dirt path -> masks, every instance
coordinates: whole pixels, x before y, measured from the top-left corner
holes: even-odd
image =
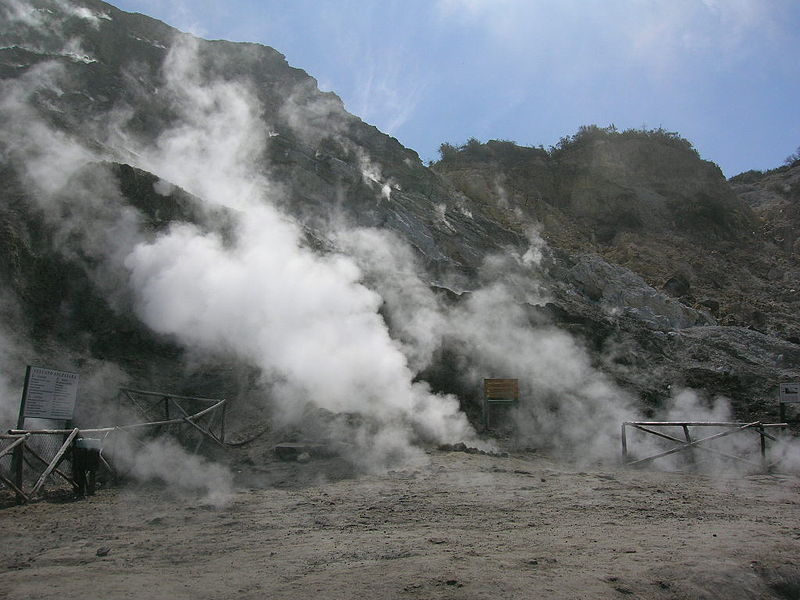
[[[284,480],[283,487],[237,491],[227,506],[217,509],[152,488],[102,491],[86,502],[42,503],[0,510],[0,597],[16,598],[216,598],[488,598],[796,598],[800,597],[800,480],[791,476],[753,476],[742,479],[644,471],[613,470],[578,472],[532,454],[505,458],[434,451],[425,467],[311,485]],[[305,468],[307,477],[325,465],[274,465],[274,472]]]

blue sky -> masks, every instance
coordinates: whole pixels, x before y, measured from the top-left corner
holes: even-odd
[[[286,55],[288,62],[314,75],[322,89],[335,91],[344,101],[347,109],[417,151],[424,160],[436,159],[440,142],[459,144],[470,138],[513,140],[523,145],[552,145],[584,124],[615,125],[619,128],[662,127],[691,139],[704,158],[718,163],[728,177],[745,170],[775,168],[800,146],[800,0],[225,0],[120,0],[114,4],[124,10],[144,13],[206,38],[265,43]]]

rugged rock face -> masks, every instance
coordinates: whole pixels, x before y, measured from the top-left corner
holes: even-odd
[[[703,325],[716,325],[715,320],[706,312],[693,309],[647,285],[641,277],[622,267],[608,263],[596,255],[576,255],[576,264],[563,273],[556,271],[551,274],[558,280],[572,284],[592,301],[598,302],[601,308],[610,314],[628,314],[641,321],[650,328],[660,330],[671,330]]]
[[[800,234],[797,229],[800,225],[800,162],[795,161],[791,164],[767,172],[749,171],[732,178],[730,182],[737,194],[750,205],[758,219],[759,235],[764,244],[765,256],[773,258],[764,275],[767,280],[775,283],[777,296],[796,297],[797,283],[800,279],[798,268],[798,256],[800,256]],[[788,283],[791,287],[785,291],[782,281]]]
[[[510,227],[524,227],[537,222],[548,242],[565,250],[598,254],[610,262],[624,266],[641,275],[651,285],[691,306],[710,311],[723,324],[749,327],[790,340],[798,339],[799,326],[794,293],[798,260],[791,220],[796,201],[796,167],[768,174],[744,174],[727,183],[715,164],[701,160],[688,142],[671,133],[660,131],[619,132],[587,126],[552,150],[520,148],[508,142],[469,143],[459,149],[447,148],[434,169],[465,193],[474,194],[492,207],[508,207]]]
[[[701,160],[690,144],[671,132],[620,132],[587,126],[552,150],[519,147],[510,142],[470,142],[461,148],[444,146],[442,159],[430,169],[423,165],[414,151],[346,112],[335,94],[320,92],[307,74],[270,47],[198,40],[142,15],[130,15],[96,0],[69,3],[33,0],[4,8],[6,24],[0,28],[1,124],[0,278],[5,294],[3,328],[31,341],[30,359],[69,354],[74,365],[106,360],[118,364],[133,378],[169,384],[176,392],[244,395],[257,377],[233,353],[201,356],[182,347],[170,336],[154,333],[137,316],[126,290],[128,273],[108,266],[109,239],[126,235],[151,242],[177,222],[214,234],[226,244],[236,236],[236,209],[209,206],[192,193],[148,170],[137,149],[165,143],[162,132],[179,127],[187,115],[177,114],[183,88],[174,85],[175,76],[195,91],[199,124],[213,126],[214,95],[202,92],[224,84],[259,106],[259,131],[248,133],[267,140],[254,158],[261,167],[252,177],[264,177],[275,191],[269,201],[288,215],[304,234],[303,245],[321,255],[342,250],[347,243],[331,234],[332,223],[390,231],[413,249],[419,277],[430,288],[417,294],[438,307],[439,302],[456,312],[471,306],[471,292],[498,280],[511,290],[531,327],[556,326],[573,334],[586,347],[594,365],[654,410],[670,395],[671,386],[690,386],[732,397],[740,415],[775,415],[777,406],[770,399],[777,381],[800,378],[799,274],[797,166],[765,174],[745,174],[728,184],[713,163]],[[38,154],[26,145],[25,122],[54,136],[54,144],[69,139],[84,162],[56,191],[34,192],[36,176],[45,179],[67,167],[59,163],[33,173],[29,164]],[[473,414],[479,394],[459,376],[470,367],[461,360],[459,340],[429,350],[439,360],[419,371],[436,390],[461,394],[462,405]],[[86,228],[63,229],[79,209],[72,200],[75,189],[103,198],[93,209],[77,216],[107,237],[87,234]],[[407,332],[386,295],[381,311],[393,336],[405,344]],[[192,390],[174,389],[187,368],[195,376]],[[412,304],[407,313],[414,315],[430,307]],[[190,63],[181,62],[182,52],[192,54]]]

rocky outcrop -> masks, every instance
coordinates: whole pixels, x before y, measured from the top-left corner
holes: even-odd
[[[796,246],[797,167],[780,169],[766,174],[748,173],[727,182],[715,164],[702,160],[689,142],[672,133],[660,130],[623,132],[587,126],[552,149],[519,148],[510,142],[469,142],[460,148],[448,147],[433,169],[465,194],[474,194],[512,229],[536,226],[551,245],[573,253],[598,255],[607,262],[627,268],[644,279],[647,284],[696,310],[707,311],[721,324],[748,327],[789,340],[800,339],[800,321],[797,300],[799,253]]]
[[[587,302],[576,295],[573,286],[554,285],[552,300],[544,306],[532,308],[532,319],[538,319],[543,314],[577,337],[585,341],[598,367],[613,376],[623,387],[636,391],[642,401],[645,414],[656,416],[664,400],[677,388],[687,387],[730,398],[736,415],[741,418],[778,420],[777,382],[800,380],[800,345],[749,329],[734,326],[702,325],[680,328],[656,327],[648,315],[631,309],[609,312],[601,301]]]
[[[551,274],[554,278],[562,282],[573,285],[591,301],[596,303],[604,311],[611,315],[627,315],[639,320],[648,327],[660,330],[675,330],[702,325],[716,325],[716,321],[706,312],[693,309],[684,305],[675,299],[652,288],[641,277],[622,267],[608,263],[596,255],[580,255],[575,258],[575,265],[564,271],[556,271]]]

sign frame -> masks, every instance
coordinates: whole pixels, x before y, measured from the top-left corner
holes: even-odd
[[[25,418],[37,418],[61,421],[69,421],[73,419],[80,377],[77,373],[27,365],[18,421],[18,429],[23,428]]]

